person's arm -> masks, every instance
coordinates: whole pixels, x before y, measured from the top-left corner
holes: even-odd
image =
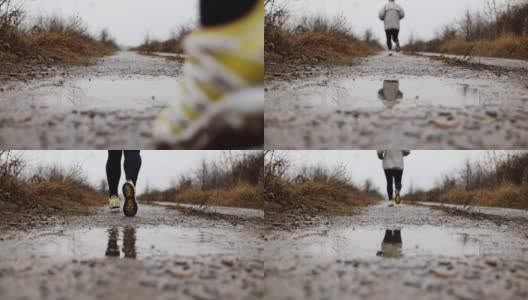
[[[386,12],[385,10],[385,6],[384,8],[383,6],[379,12],[379,19],[383,21],[384,21]]]
[[[402,150],[402,152],[403,156],[407,156],[410,155],[411,151],[409,150]]]
[[[400,8],[400,12],[399,10],[400,16],[400,20],[405,18],[405,12],[403,8],[401,6]]]
[[[377,150],[377,154],[379,159],[382,160],[384,159],[385,154],[385,150]]]

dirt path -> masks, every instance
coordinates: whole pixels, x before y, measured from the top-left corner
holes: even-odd
[[[376,205],[363,209],[357,216],[322,218],[311,222],[311,226],[292,230],[287,224],[274,224],[266,236],[266,246],[264,252],[266,278],[265,291],[266,299],[525,299],[528,295],[528,219],[515,217],[504,220],[500,223],[489,221],[475,221],[465,218],[446,214],[439,210],[424,206],[403,205],[390,209],[384,205]]]
[[[105,149],[152,148],[151,123],[164,106],[175,99],[177,77],[180,73],[181,63],[175,60],[168,60],[163,57],[145,56],[130,52],[119,52],[114,55],[100,59],[92,66],[67,67],[63,66],[48,68],[35,78],[32,70],[27,74],[14,74],[16,79],[0,84],[0,147],[12,149]]]
[[[371,149],[383,145],[400,149],[458,149],[519,149],[528,147],[528,69],[521,66],[511,69],[511,60],[486,60],[486,68],[470,68],[463,66],[456,66],[424,56],[396,55],[389,57],[383,53],[362,59],[354,66],[285,68],[286,74],[275,72],[267,76],[265,109],[266,148],[273,149]]]
[[[253,216],[245,217],[208,218],[185,215],[174,209],[150,205],[142,205],[136,218],[127,218],[119,214],[110,213],[106,208],[101,208],[93,216],[69,217],[54,221],[46,226],[28,230],[23,228],[0,232],[0,299],[253,299],[263,296],[263,237],[260,227],[260,219]],[[233,214],[239,214],[233,208]]]

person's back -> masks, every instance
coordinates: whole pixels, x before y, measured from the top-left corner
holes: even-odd
[[[389,206],[394,206],[394,204],[400,204],[401,200],[400,193],[402,186],[402,178],[404,167],[404,157],[410,155],[410,150],[378,150],[377,153],[378,157],[382,162],[383,167],[387,182],[387,190],[389,202]],[[393,200],[393,183],[395,184],[396,190],[396,201]]]
[[[392,49],[392,41],[396,42],[396,51],[399,52],[400,50],[399,35],[400,25],[400,21],[405,17],[405,13],[402,7],[394,2],[396,0],[389,0],[389,2],[382,7],[379,13],[380,20],[384,21],[384,25],[387,39],[387,46],[390,52]],[[389,54],[392,55],[392,52]]]
[[[393,29],[398,30],[400,29],[400,20],[405,17],[405,13],[402,7],[394,2],[394,0],[388,2],[381,10],[380,9],[379,18],[384,21],[385,26],[385,30]]]
[[[407,152],[408,151],[396,150],[385,150],[385,152],[383,158],[383,169],[386,170],[403,170],[404,168],[404,156]]]

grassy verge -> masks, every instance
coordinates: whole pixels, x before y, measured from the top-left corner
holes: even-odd
[[[72,214],[85,212],[90,208],[100,206],[107,202],[105,195],[100,192],[86,182],[86,179],[78,167],[74,167],[68,170],[56,166],[36,169],[31,175],[22,175],[29,170],[24,169],[24,161],[18,156],[10,151],[0,151],[0,211],[4,213],[8,211],[16,212],[19,211],[29,211],[33,210],[37,213],[67,213]]]
[[[234,155],[226,154],[223,161],[203,161],[199,168],[185,176],[183,176],[169,188],[163,191],[153,190],[149,190],[141,195],[138,200],[148,202],[152,201],[159,202],[173,202],[185,204],[218,206],[262,209],[264,189],[263,182],[263,155],[262,151],[250,151],[240,155]]]
[[[14,4],[9,0],[0,0],[0,61],[25,61],[29,60],[51,62],[80,63],[88,63],[91,58],[98,57],[110,54],[119,49],[117,45],[106,30],[102,31],[99,37],[95,37],[89,34],[86,26],[80,18],[76,17],[67,20],[58,16],[42,17],[38,18],[30,24],[24,20],[25,13],[21,7]]]
[[[360,56],[365,56],[378,51],[382,48],[378,41],[372,38],[372,34],[368,31],[363,39],[356,36],[343,16],[337,17],[332,20],[321,17],[305,17],[294,22],[285,8],[277,5],[274,0],[266,1],[265,30],[265,61],[274,62],[309,63],[314,62],[341,63],[352,63],[354,58]]]
[[[181,26],[177,31],[173,31],[168,39],[163,41],[152,39],[149,34],[145,38],[144,42],[140,45],[131,49],[131,50],[146,54],[157,53],[169,53],[184,54],[183,43],[185,38],[192,30],[194,26]]]
[[[264,195],[266,203],[266,209],[277,212],[319,213],[343,215],[352,213],[356,208],[375,203],[383,198],[378,191],[371,189],[371,185],[367,182],[364,187],[359,187],[351,181],[344,168],[340,167],[329,169],[319,166],[306,167],[296,172],[292,170],[288,161],[281,152],[267,150],[265,162],[265,182]]]
[[[511,2],[503,7],[499,7],[492,1],[488,1],[483,12],[472,13],[467,11],[464,17],[460,19],[456,25],[445,26],[443,30],[434,39],[427,41],[423,41],[411,39],[408,44],[403,49],[407,51],[420,52],[435,52],[468,56],[500,57],[504,58],[523,59],[528,59],[528,2],[524,1]]]
[[[435,202],[468,206],[485,206],[524,209],[528,209],[528,152],[523,151],[503,154],[491,153],[489,159],[484,162],[467,163],[458,171],[444,177],[442,181],[438,186],[427,191],[413,191],[406,195],[406,201],[422,201]]]

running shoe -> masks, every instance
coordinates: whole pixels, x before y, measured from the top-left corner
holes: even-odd
[[[389,200],[389,204],[388,205],[389,207],[393,207],[395,205],[395,201],[393,200]]]
[[[132,217],[136,215],[138,210],[138,205],[136,201],[135,194],[135,187],[132,181],[128,180],[123,186],[122,191],[123,189],[123,194],[125,198],[125,201],[123,209],[124,214],[128,217]]]
[[[114,195],[109,198],[109,206],[111,210],[115,209],[119,209],[120,207],[120,198],[118,196]]]
[[[396,204],[400,204],[401,202],[401,200],[400,191],[396,191],[396,193],[395,200]]]
[[[242,148],[257,147],[263,145],[264,107],[264,94],[263,90],[264,74],[264,24],[264,0],[259,0],[254,8],[244,17],[225,25],[201,28],[190,34],[183,44],[187,55],[176,101],[159,116],[154,123],[154,136],[159,149],[221,149],[237,147]]]
[[[401,50],[400,44],[398,42],[396,45],[396,52],[398,52],[398,54]]]

